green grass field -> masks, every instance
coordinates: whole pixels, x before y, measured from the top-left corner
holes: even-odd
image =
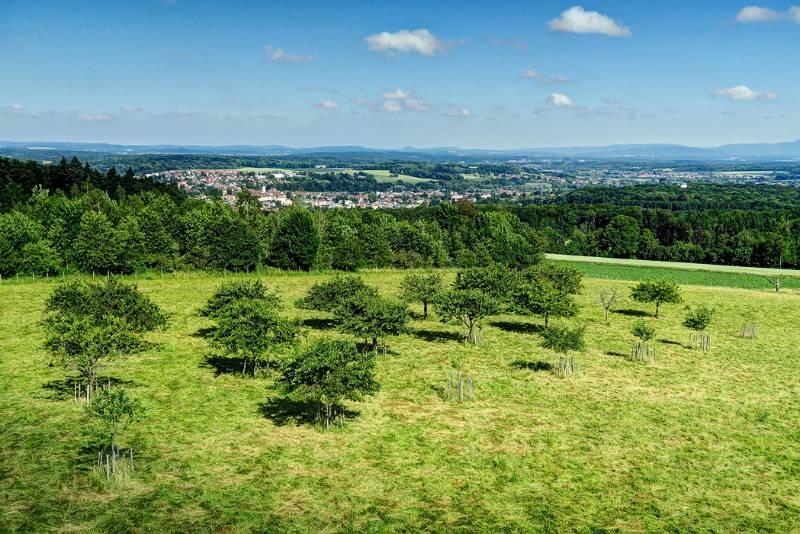
[[[797,532],[800,528],[800,315],[800,295],[724,287],[684,286],[686,302],[718,306],[709,353],[688,349],[681,306],[664,306],[657,324],[656,364],[629,362],[630,323],[653,310],[627,300],[611,316],[611,326],[601,324],[602,312],[592,301],[600,287],[631,288],[629,281],[587,279],[580,301],[585,306],[575,322],[587,324],[588,350],[580,356],[581,375],[561,380],[545,369],[556,357],[539,346],[538,321],[503,315],[488,322],[481,347],[460,345],[457,327],[415,320],[413,333],[389,340],[389,354],[379,357],[378,377],[383,389],[375,396],[349,406],[356,413],[342,429],[325,431],[294,421],[291,407],[274,395],[269,378],[249,379],[205,363],[211,349],[199,332],[211,323],[194,315],[222,278],[182,272],[177,276],[138,281],[139,287],[173,315],[167,331],[147,335],[154,348],[121,362],[106,374],[118,378],[147,405],[147,419],[131,428],[122,441],[135,445],[139,458],[136,475],[127,483],[101,484],[90,473],[94,453],[87,445],[82,408],[63,395],[64,370],[49,364],[37,322],[54,282],[0,283],[0,531],[225,532],[269,531],[378,532],[439,531]],[[323,335],[321,316],[290,306],[311,284],[331,274],[274,274],[263,278],[279,290],[291,315],[310,320],[309,336]],[[465,354],[467,371],[475,380],[476,400],[461,404],[441,400],[438,390],[446,385],[451,356]],[[394,294],[405,272],[368,270],[362,276],[386,294]],[[746,341],[736,335],[748,315],[757,317],[761,337]]]
[[[585,276],[598,279],[603,279],[637,281],[654,278],[665,278],[681,284],[775,291],[769,279],[777,273],[781,273],[781,291],[796,292],[800,287],[800,271],[747,267],[700,264],[659,262],[655,261],[573,256],[553,254],[547,254],[548,259],[555,262],[572,266],[582,272]]]

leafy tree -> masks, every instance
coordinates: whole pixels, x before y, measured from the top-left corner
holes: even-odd
[[[640,340],[644,343],[651,341],[655,337],[656,331],[655,327],[643,320],[639,320],[634,322],[631,329],[631,333]]]
[[[505,304],[511,301],[514,288],[519,282],[519,272],[494,264],[484,267],[463,270],[457,273],[453,287],[457,290],[478,290],[483,292],[501,304]]]
[[[46,313],[45,324],[52,320],[60,320],[64,316],[90,319],[93,324],[102,325],[114,319],[123,319],[130,330],[137,333],[163,328],[167,322],[167,314],[157,305],[133,285],[126,284],[112,278],[101,282],[68,281],[56,287],[46,302],[45,309]]]
[[[120,254],[120,242],[112,224],[103,212],[87,211],[82,215],[73,249],[73,258],[80,268],[87,272],[103,272],[116,271]]]
[[[375,367],[374,352],[360,352],[354,343],[347,341],[322,338],[314,341],[303,347],[290,359],[281,366],[281,375],[278,379],[278,385],[293,400],[315,403],[324,414],[325,426],[329,427],[336,417],[343,414],[343,400],[357,401],[378,391],[380,386],[375,377]]]
[[[410,302],[417,301],[423,303],[424,319],[428,320],[428,306],[443,289],[443,283],[441,275],[437,273],[425,274],[411,274],[406,276],[401,283],[401,287],[404,299]]]
[[[612,257],[623,258],[634,258],[637,252],[639,244],[641,231],[639,223],[636,219],[626,215],[616,215],[611,219],[606,227],[602,231],[600,235],[600,244],[604,253]]]
[[[41,275],[58,272],[61,265],[61,259],[58,253],[54,248],[49,240],[42,239],[37,241],[26,243],[23,247],[19,266],[19,270],[26,273]]]
[[[362,291],[357,297],[344,302],[334,313],[334,320],[337,324],[340,331],[365,339],[371,338],[373,351],[377,351],[380,341],[389,336],[403,333],[410,319],[410,315],[406,304],[391,301],[381,297],[375,297],[369,292]]]
[[[103,436],[112,450],[118,449],[117,440],[118,435],[130,424],[142,418],[144,411],[142,403],[136,398],[129,395],[124,388],[109,388],[99,390],[86,407],[86,411],[89,416],[99,422],[103,427]]]
[[[271,243],[269,261],[270,265],[287,270],[310,270],[315,262],[320,245],[320,233],[317,224],[312,215],[307,209],[292,208],[283,213],[280,219]]]
[[[144,348],[144,344],[124,319],[110,316],[99,325],[89,317],[65,314],[50,316],[45,324],[46,334],[45,347],[49,349],[53,355],[60,359],[65,368],[78,374],[88,386],[95,389],[99,372],[119,358],[138,353]]]
[[[538,315],[543,318],[545,328],[549,327],[549,318],[554,317],[574,317],[580,309],[570,293],[557,290],[552,283],[544,278],[534,277],[519,285],[514,292],[514,306],[517,311],[527,315]]]
[[[682,302],[681,292],[679,286],[675,283],[665,279],[643,281],[633,288],[632,293],[633,300],[643,303],[655,303],[656,307],[655,313],[655,317],[659,317],[659,309],[661,305],[667,303],[674,304],[678,304]]]
[[[435,302],[437,314],[442,322],[462,325],[465,329],[465,341],[474,344],[479,343],[482,326],[482,321],[487,317],[499,313],[500,307],[497,300],[483,291],[475,289],[454,289],[442,293],[437,297]]]
[[[256,279],[254,280],[249,280],[225,282],[218,286],[203,308],[198,312],[201,316],[213,318],[217,318],[223,312],[225,308],[238,301],[243,300],[261,300],[276,309],[280,308],[281,304],[279,296],[274,290],[270,290],[261,280]]]
[[[526,280],[538,279],[546,281],[555,290],[562,293],[573,295],[580,293],[582,289],[582,281],[583,275],[576,269],[572,267],[549,262],[544,262],[523,271],[522,277]]]
[[[24,264],[32,259],[30,253],[34,251],[28,248],[28,255],[24,249],[42,241],[44,234],[44,228],[34,220],[21,212],[15,211],[7,214],[0,214],[0,275],[7,276],[25,270]]]
[[[573,374],[576,369],[576,364],[575,357],[571,353],[585,350],[585,327],[583,326],[572,328],[565,326],[554,326],[545,329],[541,334],[543,339],[542,344],[544,348],[552,350],[564,356],[559,358],[558,364],[556,368],[556,373],[560,376],[564,377]]]
[[[597,303],[603,307],[604,311],[604,322],[607,326],[609,322],[609,311],[621,302],[623,298],[622,292],[615,288],[602,288],[596,298]]]
[[[246,373],[249,364],[254,376],[263,362],[269,367],[270,359],[297,344],[301,332],[297,324],[278,315],[274,304],[267,300],[237,300],[224,307],[217,315],[217,324],[211,335],[212,343],[216,346],[223,348],[227,353],[242,359],[243,363],[242,374]]]
[[[359,276],[337,276],[330,280],[314,284],[305,296],[296,302],[296,306],[302,309],[330,312],[334,312],[346,302],[355,298],[363,292],[377,299],[378,294],[377,290],[366,284]]]

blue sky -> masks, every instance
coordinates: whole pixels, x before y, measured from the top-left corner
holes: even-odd
[[[665,142],[699,145],[800,139],[800,70],[797,59],[800,25],[800,1],[751,4],[732,1],[490,1],[293,1],[139,0],[129,2],[4,0],[0,14],[0,139],[109,142],[119,143],[339,145],[499,148]]]

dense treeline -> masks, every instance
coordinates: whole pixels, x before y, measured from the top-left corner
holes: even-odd
[[[473,266],[496,262],[511,266],[523,266],[538,262],[542,251],[541,237],[506,210],[478,211],[470,204],[441,206],[431,220],[403,221],[389,213],[372,210],[310,211],[300,207],[265,213],[252,195],[240,194],[236,206],[179,198],[155,190],[113,198],[105,191],[88,186],[68,193],[37,188],[29,199],[0,216],[0,274],[6,276],[17,273],[43,274],[74,270],[102,273],[129,272],[146,268],[178,269],[187,268],[250,270],[260,266],[294,269],[330,268],[348,270],[369,267]]]
[[[595,187],[575,190],[555,198],[552,203],[565,204],[609,204],[619,206],[635,206],[679,211],[716,210],[767,210],[782,209],[800,211],[800,189],[777,185],[742,186],[700,183],[692,185],[684,190],[673,185],[645,185],[634,187]]]
[[[77,270],[88,272],[129,272],[146,268],[179,269],[188,268],[250,270],[260,266],[294,269],[330,268],[348,270],[370,267],[480,266],[494,263],[519,268],[539,262],[542,251],[572,254],[745,265],[794,267],[800,265],[800,209],[795,207],[796,191],[780,188],[741,192],[739,188],[707,189],[706,202],[730,195],[763,195],[758,204],[772,200],[784,209],[693,209],[703,195],[683,197],[681,209],[646,208],[624,204],[626,190],[633,199],[672,193],[634,188],[612,190],[619,204],[475,205],[466,202],[448,203],[414,209],[310,211],[300,207],[265,213],[255,198],[246,193],[240,194],[235,207],[185,198],[175,187],[134,178],[131,173],[99,173],[75,160],[49,166],[0,159],[3,191],[14,190],[14,195],[6,196],[0,220],[0,275],[40,274]],[[607,193],[600,190],[595,198],[599,203]]]
[[[74,158],[69,161],[62,158],[57,165],[42,165],[34,161],[25,161],[0,157],[0,209],[4,211],[17,204],[23,202],[30,197],[36,186],[52,191],[59,190],[75,194],[82,190],[92,188],[104,191],[115,198],[147,191],[155,191],[168,194],[177,199],[183,196],[180,190],[172,184],[159,183],[146,178],[142,179],[135,177],[133,170],[129,168],[122,175],[113,166],[104,174]]]

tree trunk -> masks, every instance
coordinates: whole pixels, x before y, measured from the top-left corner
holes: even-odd
[[[660,303],[656,302],[656,310],[655,317],[658,318],[659,316],[659,311]]]
[[[607,325],[609,321],[608,318],[609,314],[609,310],[610,309],[606,308],[604,310],[604,320],[606,325]]]
[[[428,303],[427,301],[423,301],[424,316],[424,320],[427,320],[428,318]]]
[[[544,324],[545,328],[548,328],[549,324],[549,316],[548,314],[544,314]]]

